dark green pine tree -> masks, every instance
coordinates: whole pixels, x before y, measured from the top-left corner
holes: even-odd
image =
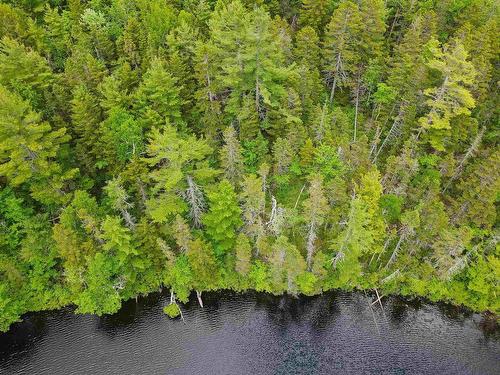
[[[220,260],[223,260],[228,253],[233,249],[236,243],[237,232],[243,223],[241,217],[241,210],[237,203],[237,197],[233,187],[227,180],[223,180],[217,185],[215,189],[207,194],[209,201],[209,209],[202,219],[205,226],[205,231],[214,246],[215,253]]]

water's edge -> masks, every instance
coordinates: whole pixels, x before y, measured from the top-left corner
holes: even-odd
[[[449,300],[442,300],[434,301],[425,296],[394,294],[380,294],[382,306],[386,298],[396,298],[410,305],[419,306],[424,304],[431,305],[440,306],[445,310],[461,312],[468,315],[475,314],[479,314],[488,322],[488,326],[500,327],[500,315],[488,310],[480,311],[475,310],[468,306],[456,304]],[[223,289],[219,289],[207,291],[203,291],[202,295],[209,293],[215,293],[241,295],[255,294],[266,295],[274,297],[280,297],[287,296],[291,298],[305,299],[319,297],[326,294],[333,293],[361,293],[372,298],[373,305],[378,300],[375,290],[355,289],[350,290],[334,289],[327,290],[317,294],[311,295],[298,294],[296,295],[291,295],[284,292],[280,294],[275,294],[268,292],[263,292],[250,289],[245,290]],[[76,306],[71,303],[52,309],[47,309],[35,311],[29,311],[23,314],[18,322],[15,322],[10,326],[9,331],[4,332],[0,331],[0,338],[3,333],[9,332],[13,327],[22,323],[27,316],[39,313],[49,313],[59,311],[70,311],[75,314]],[[119,311],[113,314],[106,314],[101,316],[111,316],[117,314],[122,310],[124,305],[131,302],[157,295],[163,294],[170,290],[167,286],[157,291],[154,290],[142,295],[138,295],[127,300],[122,300],[122,306]],[[195,291],[192,291],[189,300],[187,304],[179,303],[179,306],[198,304]],[[99,317],[95,314],[78,314],[81,315],[89,315]]]
[[[497,322],[477,313],[445,303],[430,303],[420,298],[383,297],[383,311],[378,304],[370,307],[373,297],[362,292],[327,292],[321,295],[308,297],[276,296],[267,293],[223,291],[203,293],[204,309],[199,306],[195,294],[182,308],[186,322],[169,319],[161,310],[169,301],[169,294],[167,290],[124,302],[118,313],[101,317],[74,314],[74,306],[56,310],[25,314],[23,322],[14,324],[9,332],[0,335],[0,373],[15,374],[85,374],[89,373],[152,374],[272,374],[305,373],[330,374],[334,368],[340,373],[403,374],[496,374],[500,355],[500,330]]]

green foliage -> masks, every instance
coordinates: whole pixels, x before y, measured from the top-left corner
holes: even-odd
[[[327,180],[337,177],[341,176],[343,172],[344,167],[341,160],[339,159],[337,150],[333,147],[325,144],[321,144],[315,151],[315,157],[314,162],[317,167],[319,173]]]
[[[225,145],[223,147],[221,151],[220,157],[221,161],[221,166],[224,170],[225,176],[228,180],[234,184],[236,184],[240,178],[243,171],[242,149],[233,127],[229,127],[223,132]]]
[[[46,122],[42,120],[40,114],[32,110],[27,102],[18,95],[9,91],[5,87],[0,85],[0,136],[1,140],[0,147],[0,175],[7,179],[9,185],[15,187],[24,184],[29,186],[33,196],[44,203],[48,204],[63,200],[65,181],[73,177],[76,173],[76,169],[63,172],[61,165],[55,159],[62,144],[68,140],[65,127],[55,130]]]
[[[333,247],[336,254],[332,261],[335,269],[338,265],[339,278],[342,284],[347,283],[347,284],[357,282],[357,278],[360,276],[362,264],[360,262],[360,258],[366,255],[371,255],[379,253],[382,251],[381,245],[384,239],[385,233],[385,225],[380,211],[379,202],[382,191],[382,187],[379,180],[380,176],[378,171],[375,170],[363,175],[358,195],[354,196],[351,201],[351,205],[346,227],[335,241]]]
[[[249,275],[249,279],[251,283],[253,289],[257,291],[268,291],[270,290],[268,278],[268,271],[267,267],[264,263],[260,261],[256,261],[252,266]]]
[[[305,26],[306,25],[312,27],[317,31],[321,33],[327,21],[329,14],[330,9],[333,5],[332,2],[325,0],[303,0],[302,5],[299,16],[300,24]]]
[[[134,96],[134,109],[137,114],[145,118],[147,117],[147,121],[153,124],[167,120],[172,123],[178,122],[181,118],[180,109],[181,101],[179,97],[180,88],[177,84],[176,79],[167,71],[164,63],[159,59],[155,59],[151,62],[151,66],[145,74],[141,84],[138,88]]]
[[[429,98],[426,103],[430,108],[429,114],[419,119],[419,123],[422,128],[430,132],[429,139],[430,144],[437,150],[444,151],[444,146],[442,137],[447,135],[451,128],[450,121],[453,117],[461,115],[470,115],[470,109],[475,106],[475,101],[467,87],[472,84],[476,73],[473,64],[467,61],[468,56],[466,50],[460,42],[457,41],[445,47],[446,51],[444,52],[436,45],[432,45],[431,50],[433,57],[428,63],[429,68],[434,69],[440,72],[442,76],[442,83],[437,87],[426,89],[425,93]]]
[[[395,223],[400,219],[401,215],[402,206],[404,202],[402,198],[396,195],[392,194],[386,194],[381,197],[380,202],[380,206],[383,211],[384,215],[389,223]]]
[[[235,268],[236,272],[241,275],[246,276],[250,270],[251,264],[251,254],[252,250],[249,238],[243,233],[240,233],[237,238],[236,243],[235,249],[236,263]]]
[[[171,287],[175,292],[178,298],[182,302],[187,302],[192,286],[193,280],[193,276],[188,257],[184,255],[181,255],[176,258],[174,266],[169,270],[165,281],[166,284],[171,286]]]
[[[97,253],[93,258],[89,259],[88,270],[85,277],[87,286],[79,295],[76,301],[78,307],[76,312],[83,313],[93,313],[99,315],[114,313],[120,308],[121,304],[120,298],[114,284],[114,276],[117,265],[113,258],[106,257],[103,253]]]
[[[216,9],[209,24],[211,37],[214,43],[216,59],[220,65],[215,77],[219,87],[230,91],[225,111],[231,120],[237,120],[240,125],[240,133],[244,138],[253,139],[261,130],[274,135],[283,133],[287,125],[300,122],[288,106],[289,90],[290,82],[296,78],[297,74],[293,66],[287,66],[285,59],[285,52],[275,31],[272,27],[270,15],[262,8],[256,6],[251,12],[247,11],[239,1],[234,1],[226,5],[222,5]]]
[[[328,25],[325,33],[323,53],[324,66],[332,80],[332,87],[330,97],[332,102],[337,85],[341,87],[349,83],[356,71],[361,58],[360,53],[361,34],[363,26],[362,19],[358,5],[354,2],[350,1],[342,1],[334,12]]]
[[[317,289],[316,285],[317,281],[317,278],[313,273],[309,272],[303,272],[303,273],[297,276],[297,285],[300,292],[301,293],[307,295],[313,295],[317,293]]]
[[[209,210],[203,218],[206,233],[214,246],[215,253],[220,260],[235,246],[237,233],[236,232],[243,223],[241,219],[241,210],[237,203],[237,197],[232,186],[227,180],[223,180],[218,184],[214,190],[208,193],[209,205]]]
[[[5,330],[24,313],[74,304],[79,313],[111,314],[119,309],[122,301],[166,286],[172,293],[166,314],[176,317],[194,289],[198,292],[220,288],[312,295],[332,288],[353,289],[378,288],[386,293],[417,295],[499,313],[498,206],[500,186],[498,139],[498,6],[492,1],[398,1],[366,0],[242,1],[86,1],[9,1],[0,4],[0,330]]]
[[[73,138],[76,143],[75,148],[75,152],[78,158],[84,166],[84,170],[95,172],[95,160],[100,157],[100,152],[99,141],[102,134],[99,128],[99,124],[101,120],[101,111],[96,96],[92,94],[90,90],[83,85],[75,88],[71,102],[71,112],[73,127]]]
[[[105,158],[100,164],[120,167],[135,156],[141,154],[143,150],[143,140],[142,129],[138,122],[128,113],[120,109],[113,109],[109,114],[108,118],[101,124],[101,131],[102,137],[99,141],[103,143],[100,148],[102,151],[101,156]]]
[[[192,200],[201,194],[190,181],[194,180],[198,184],[206,184],[211,181],[217,172],[209,166],[207,158],[211,154],[212,150],[204,140],[199,140],[193,135],[181,136],[174,127],[166,125],[161,132],[158,128],[152,129],[146,150],[148,157],[144,160],[151,168],[148,178],[154,183],[151,190],[151,197],[146,203],[148,213],[155,222],[165,222],[174,215],[184,212],[187,208],[186,202],[191,205],[192,219],[199,223],[201,207],[193,207],[197,204],[200,205],[199,199]],[[185,201],[179,196],[178,190],[189,189],[191,193],[184,195]]]
[[[173,319],[174,318],[178,317],[180,314],[180,307],[175,303],[171,303],[163,308],[163,312],[171,318]]]
[[[51,110],[44,105],[44,94],[53,80],[53,75],[46,60],[36,52],[27,48],[23,45],[15,40],[5,37],[0,42],[0,84],[19,94],[23,99],[28,101],[32,107],[45,111]]]
[[[268,147],[268,142],[260,133],[255,139],[243,141],[243,149],[242,154],[244,159],[244,163],[248,172],[255,173],[260,165],[265,159],[267,153]]]
[[[198,290],[210,290],[215,284],[217,273],[216,261],[212,247],[202,240],[198,238],[191,242],[188,247],[187,254],[193,274],[193,287]]]

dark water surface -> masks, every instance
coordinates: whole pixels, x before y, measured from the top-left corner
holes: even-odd
[[[73,315],[70,308],[59,311],[28,314],[22,323],[14,325],[8,333],[0,335],[0,374],[212,374],[454,374],[500,374],[500,329],[477,314],[471,314],[454,307],[406,301],[396,298],[384,299],[384,309],[369,307],[370,297],[360,293],[332,293],[310,298],[275,297],[263,294],[249,293],[241,295],[224,292],[203,294],[205,309],[200,309],[195,298],[183,309],[185,321],[169,320],[161,310],[168,300],[166,295],[154,294],[142,299],[126,302],[118,314],[100,318],[88,315]]]

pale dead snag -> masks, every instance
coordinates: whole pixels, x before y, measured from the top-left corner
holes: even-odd
[[[403,103],[400,107],[398,114],[394,120],[392,125],[390,129],[376,153],[371,162],[375,163],[379,155],[386,145],[393,140],[399,138],[401,134],[402,127],[404,123],[403,119],[404,119],[406,107],[406,103]]]
[[[476,136],[457,167],[454,173],[445,186],[442,191],[444,194],[450,186],[453,181],[460,176],[463,171],[463,167],[468,160],[476,153],[479,148],[486,128],[483,127]]]
[[[203,305],[202,296],[201,298],[202,292],[200,291],[196,291],[196,293],[199,304],[201,307],[201,308],[205,307]]]
[[[187,175],[186,179],[188,187],[183,194],[184,199],[186,200],[190,207],[189,214],[193,222],[194,227],[201,228],[202,224],[202,215],[205,210],[206,206],[203,194],[201,190],[191,176]]]

